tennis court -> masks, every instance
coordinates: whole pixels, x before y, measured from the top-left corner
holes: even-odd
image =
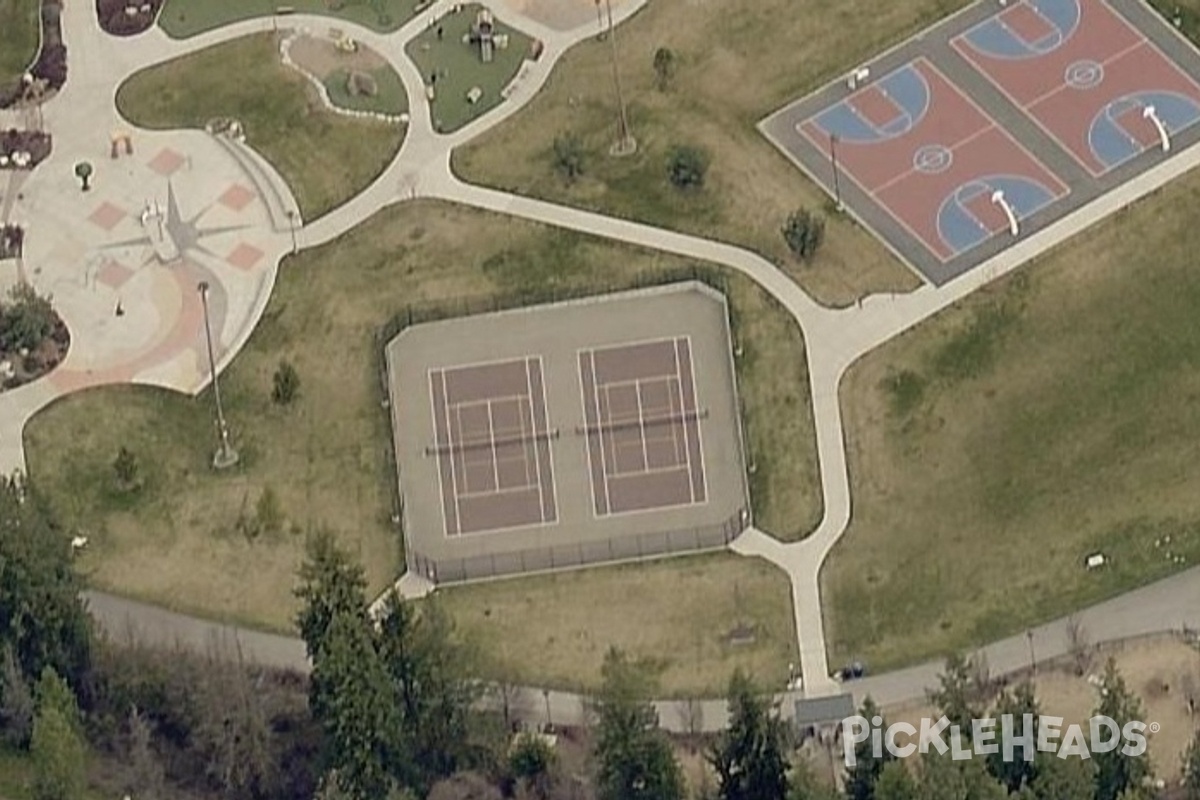
[[[556,518],[555,488],[548,440],[558,432],[548,430],[541,358],[534,357],[430,371],[434,441],[426,453],[437,456],[445,533],[449,536],[555,522]]]
[[[393,339],[386,348],[393,433],[408,567],[438,584],[725,547],[751,521],[726,298],[701,282],[688,282],[555,304],[412,325]]]
[[[697,406],[690,342],[686,336],[580,351],[579,364],[585,427],[579,430],[586,435],[594,511],[597,516],[706,502],[700,422],[706,413]]]

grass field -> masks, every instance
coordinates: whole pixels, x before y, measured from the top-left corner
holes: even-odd
[[[353,197],[367,187],[395,156],[405,135],[401,126],[340,116],[324,108],[304,77],[280,62],[276,38],[268,33],[231,41],[134,74],[117,90],[117,109],[134,124],[153,129],[201,128],[214,117],[227,116],[241,120],[249,143],[279,171],[294,193],[304,221],[312,221]]]
[[[334,106],[351,110],[376,112],[392,115],[398,115],[408,110],[407,94],[399,76],[390,66],[370,72],[375,81],[379,92],[375,96],[353,95],[347,89],[350,70],[336,70],[322,81]]]
[[[59,401],[32,419],[25,432],[31,478],[48,492],[70,524],[82,528],[92,541],[79,563],[94,586],[182,610],[286,630],[295,608],[291,593],[307,530],[327,526],[365,563],[372,591],[382,590],[400,571],[399,532],[390,522],[395,492],[375,335],[409,303],[432,301],[454,304],[460,298],[515,291],[619,287],[686,264],[677,259],[493,215],[433,203],[392,207],[340,239],[287,260],[261,324],[222,378],[222,394],[243,465],[229,474],[213,474],[207,466],[213,445],[210,396],[192,400],[149,388],[101,388]],[[748,412],[748,440],[759,467],[754,486],[764,494],[759,523],[769,529],[818,518],[819,497],[803,345],[797,326],[746,278],[730,274],[730,299],[745,354],[739,364],[739,387]],[[136,453],[146,485],[133,496],[117,491],[112,463],[121,444]],[[295,364],[301,380],[300,396],[291,408],[276,406],[270,399],[273,372],[283,358]],[[280,531],[248,537],[261,499],[268,487],[278,500]],[[613,597],[626,590],[616,583],[608,588]]]
[[[299,13],[318,14],[354,22],[377,31],[396,31],[416,13],[419,0],[340,0],[341,10],[333,10],[334,3],[324,0],[205,0],[167,0],[158,19],[159,26],[172,38],[185,38],[241,20],[272,15],[280,8],[290,8]],[[281,15],[280,20],[286,20],[286,15]]]
[[[853,521],[822,575],[833,663],[864,656],[875,671],[993,640],[1179,569],[1200,561],[1200,497],[1195,489],[1195,443],[1200,437],[1200,331],[1194,319],[1200,293],[1194,258],[1200,243],[1193,211],[1200,202],[1200,175],[1191,174],[1051,254],[868,355],[848,373],[842,390],[855,503]],[[1103,570],[1085,571],[1084,557],[1100,550],[1112,560]]]
[[[525,58],[530,57],[532,40],[528,36],[496,19],[494,33],[509,36],[506,48],[495,48],[491,63],[482,62],[478,46],[462,42],[473,25],[480,5],[465,5],[458,14],[449,13],[440,19],[437,27],[426,29],[406,45],[406,51],[417,66],[427,86],[436,72],[435,94],[431,110],[435,129],[445,132],[456,130],[503,102],[501,91],[517,74]],[[474,86],[482,90],[479,101],[468,103],[467,94]],[[441,28],[442,38],[437,37]]]
[[[18,80],[23,72],[30,67],[37,53],[39,43],[38,12],[40,4],[39,0],[0,0],[0,86]]]
[[[797,660],[789,584],[785,574],[765,561],[725,554],[673,558],[646,564],[608,567],[508,581],[502,581],[438,590],[437,599],[492,663],[491,669],[511,682],[585,691],[598,688],[604,655],[611,645],[654,662],[665,690],[680,696],[719,696],[725,693],[731,673],[740,666],[767,688],[786,684],[789,663]],[[731,645],[728,635],[742,623],[754,627],[757,635],[753,644]]]
[[[766,141],[754,127],[764,116],[913,32],[965,4],[965,0],[905,0],[883,4],[869,0],[745,0],[696,2],[653,2],[617,30],[622,84],[639,153],[621,160],[606,154],[616,135],[616,113],[608,42],[584,41],[565,55],[542,92],[521,112],[454,153],[454,169],[464,179],[748,246],[786,268],[805,289],[822,302],[843,306],[869,291],[909,291],[918,281],[869,234],[845,217],[830,217],[825,246],[811,266],[800,266],[786,249],[780,230],[787,216],[799,206],[826,210],[829,199]],[[669,186],[666,175],[667,151],[678,144],[696,145],[709,151],[712,163],[704,190],[684,195]],[[552,154],[553,140],[566,133],[579,137],[585,149],[584,176],[571,185],[556,174]],[[676,75],[666,91],[655,88],[654,52],[664,46],[675,52]]]

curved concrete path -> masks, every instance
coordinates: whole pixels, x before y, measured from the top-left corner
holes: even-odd
[[[411,98],[409,130],[397,157],[367,189],[344,205],[298,230],[299,247],[320,246],[354,227],[385,206],[416,197],[436,198],[720,264],[744,273],[764,287],[792,314],[803,331],[810,373],[811,399],[822,481],[824,516],[816,531],[804,541],[785,544],[751,528],[732,545],[735,552],[764,557],[784,569],[791,581],[805,695],[816,696],[841,690],[829,677],[819,583],[820,567],[850,521],[851,501],[838,390],[843,372],[862,355],[1114,211],[1147,194],[1200,163],[1200,146],[1194,147],[1003,252],[993,260],[942,287],[925,286],[910,294],[870,296],[858,307],[835,311],[817,304],[770,262],[747,250],[727,244],[463,183],[450,170],[451,150],[518,111],[542,86],[566,49],[596,32],[593,22],[563,33],[541,25],[501,3],[497,16],[543,40],[544,55],[525,72],[505,103],[451,135],[433,132],[420,75],[404,54],[404,44],[450,8],[449,0],[439,0],[393,34],[381,34],[338,20],[337,26],[382,54],[399,73]],[[116,88],[133,70],[247,34],[275,28],[273,18],[250,20],[183,41],[170,40],[158,27],[132,40],[115,40],[98,33],[90,3],[71,3],[64,17],[64,35],[71,50],[73,81],[83,74],[109,117]],[[1171,628],[1184,621],[1200,626],[1199,573],[1195,570],[1115,600],[1113,608],[1092,610],[1087,622],[1095,640]],[[42,381],[23,388],[18,401],[0,394],[0,470],[24,467],[20,432],[26,418],[55,396]],[[128,615],[157,628],[166,636],[227,635],[229,629],[100,595],[91,595],[93,610],[111,626]],[[927,665],[858,683],[885,701],[920,696],[938,665]],[[267,663],[304,666],[295,641],[241,631],[243,646]],[[1024,636],[993,645],[988,657],[997,672],[1014,660]],[[328,28],[329,18],[300,15],[286,17],[286,27]],[[1062,620],[1043,627],[1048,657],[1061,642]],[[579,697],[552,693],[547,701],[567,715],[579,704]],[[613,14],[618,23],[637,12],[647,0],[630,0]],[[719,724],[724,705],[711,707],[704,726]],[[410,578],[400,582],[401,590],[419,592],[426,588]],[[227,362],[241,345],[234,341],[224,354]]]

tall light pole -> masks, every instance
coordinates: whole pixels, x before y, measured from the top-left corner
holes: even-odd
[[[619,121],[618,140],[610,150],[610,154],[618,156],[630,155],[636,151],[636,140],[631,136],[620,79],[617,49],[611,4],[611,0],[605,0],[607,12],[608,26],[608,37],[610,42],[612,61],[613,78],[619,113]]]
[[[1029,628],[1026,632],[1026,636],[1028,644],[1030,657],[1031,672],[1036,673],[1037,669],[1036,659],[1034,647],[1034,632]]]
[[[296,233],[296,216],[297,212],[293,209],[286,209],[286,215],[289,221],[289,227],[291,236],[292,250],[292,254],[297,253],[298,249]]]
[[[838,140],[837,135],[831,133],[829,138],[831,163],[836,207],[839,212],[843,209],[843,204],[840,189],[840,171],[837,159],[837,154],[836,147]]]
[[[223,411],[215,360],[209,313],[208,298],[209,284],[205,281],[198,284],[202,305],[208,358],[215,402],[216,418],[219,436],[219,445],[213,457],[213,465],[215,469],[226,469],[238,463],[239,457],[237,451],[230,446],[228,429]]]

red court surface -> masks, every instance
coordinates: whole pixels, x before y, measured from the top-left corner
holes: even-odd
[[[499,362],[430,370],[429,375],[435,438],[426,455],[437,455],[446,536],[553,523],[558,515],[549,441],[558,434],[548,427],[542,364],[538,356]]]
[[[689,338],[681,337],[580,351],[578,355],[585,426],[577,431],[586,436],[594,510],[596,517],[702,503],[707,497],[699,424],[705,413],[698,408]]]
[[[1132,103],[1138,111],[1158,98],[1183,98],[1183,102],[1200,104],[1200,87],[1139,31],[1100,0],[1080,0],[1078,25],[1055,46],[1019,59],[991,53],[971,41],[976,30],[996,20],[1028,42],[1045,33],[1028,31],[1032,25],[1050,26],[1046,19],[1024,2],[1013,5],[983,24],[952,39],[951,46],[1097,178],[1134,156],[1160,143],[1159,133],[1150,120],[1139,114],[1126,113]],[[1113,119],[1118,127],[1107,134],[1128,141],[1129,147],[1102,141]],[[1177,117],[1181,125],[1191,123]]]
[[[1037,184],[1048,193],[1043,205],[1066,195],[1070,189],[925,58],[918,58],[899,69],[914,69],[926,83],[929,95],[928,108],[903,133],[874,141],[858,142],[841,139],[834,144],[840,174],[848,176],[943,263],[962,253],[966,246],[956,246],[944,235],[945,209],[958,198],[958,202],[974,209],[974,197],[959,197],[964,193],[974,195],[973,186],[988,188],[996,176]],[[988,203],[971,223],[984,228],[977,236],[961,235],[957,240],[974,244],[1009,228],[1006,216]],[[873,84],[855,92],[844,101],[863,119],[897,114],[876,115],[865,110],[879,105],[879,88]],[[830,158],[831,136],[816,123],[815,117],[802,122],[797,129],[825,156]]]

